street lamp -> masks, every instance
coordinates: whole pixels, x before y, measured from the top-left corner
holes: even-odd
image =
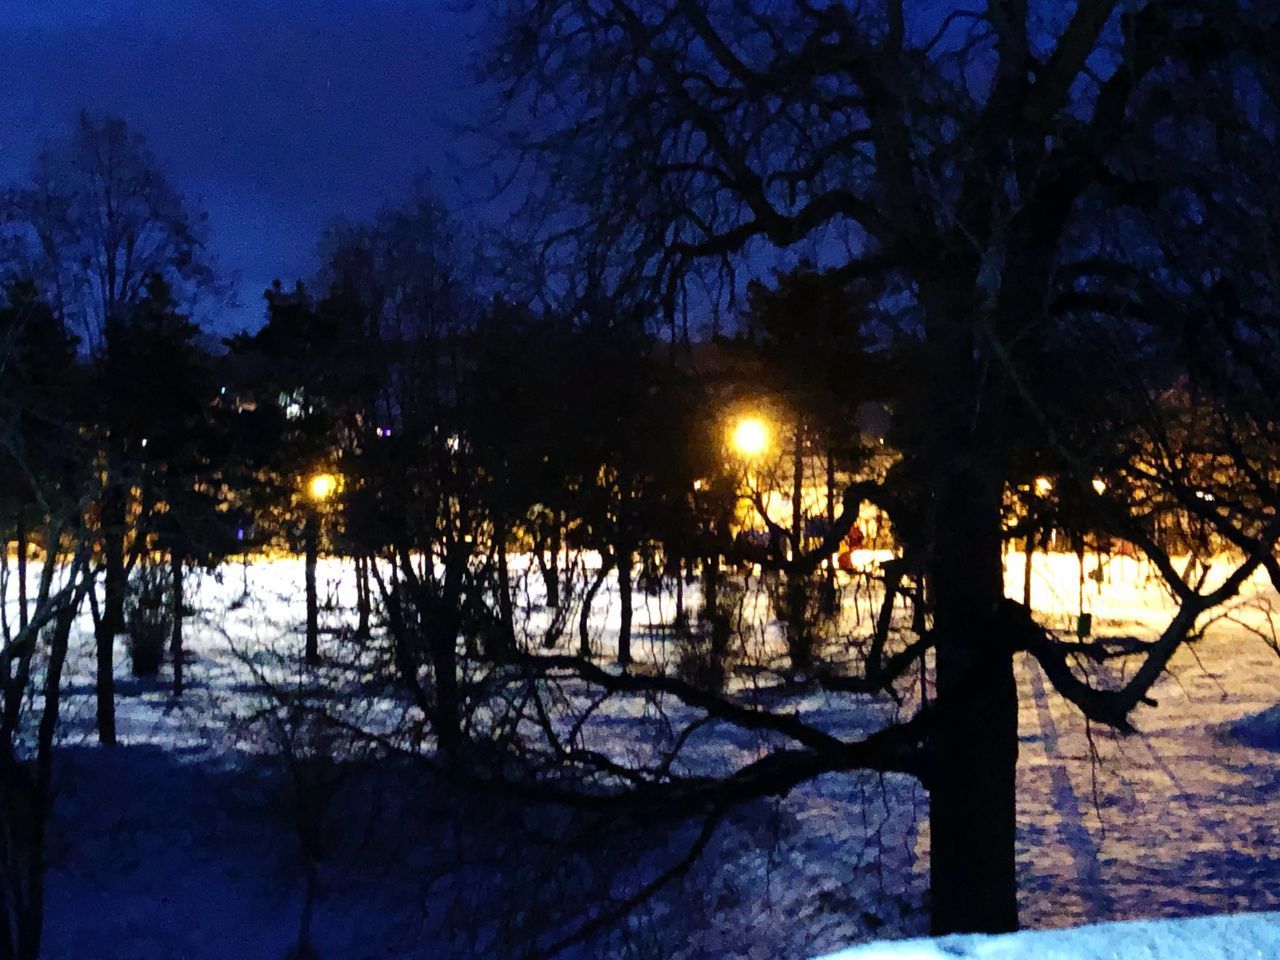
[[[738,419],[731,430],[729,438],[731,449],[742,458],[755,458],[765,453],[769,448],[771,439],[769,426],[765,420],[757,416],[749,415]]]
[[[317,472],[308,478],[305,485],[305,492],[309,500],[304,529],[305,551],[306,608],[306,626],[305,659],[308,665],[317,665],[320,661],[318,646],[318,600],[316,578],[320,524],[320,506],[337,492],[340,485],[339,477],[329,472]]]
[[[311,476],[307,483],[307,493],[311,500],[318,502],[322,502],[330,498],[338,489],[338,477],[330,473],[320,472]]]

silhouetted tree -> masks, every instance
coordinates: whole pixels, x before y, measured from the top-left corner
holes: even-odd
[[[23,260],[62,320],[82,333],[89,352],[98,357],[110,352],[110,330],[126,326],[156,275],[184,295],[215,290],[216,283],[204,246],[204,215],[194,210],[172,186],[142,138],[117,117],[96,118],[82,111],[68,140],[50,145],[36,160],[28,187],[9,192],[6,224]],[[104,478],[97,513],[106,568],[103,600],[98,612],[98,695],[99,734],[104,743],[115,743],[114,692],[111,674],[114,636],[123,628],[127,574],[126,545],[129,487],[123,447],[137,439],[103,434]]]
[[[1258,478],[1235,510],[1196,507],[1206,453],[1120,397],[1131,391],[1152,401],[1173,386],[1172,370],[1237,364],[1233,332],[1266,339],[1259,304],[1274,294],[1269,280],[1256,300],[1204,279],[1246,269],[1253,256],[1239,241],[1244,210],[1256,210],[1274,116],[1274,13],[1231,0],[1182,0],[1131,7],[1114,0],[1082,0],[1069,10],[1048,3],[998,2],[974,11],[868,2],[780,5],[746,0],[627,2],[510,0],[494,66],[513,101],[539,118],[528,144],[561,211],[541,232],[548,260],[609,262],[617,291],[640,306],[670,304],[696,268],[731,271],[752,254],[809,240],[838,257],[847,276],[874,276],[886,292],[875,307],[917,344],[923,401],[914,460],[923,496],[918,506],[932,596],[937,700],[917,717],[916,771],[929,788],[933,927],[938,933],[1016,927],[1015,775],[1018,747],[1014,652],[1031,648],[1062,692],[1093,718],[1122,728],[1202,613],[1230,596],[1272,554],[1277,532],[1271,486]],[[1098,516],[1149,553],[1182,607],[1121,689],[1094,690],[1065,668],[1060,648],[1003,597],[1004,500],[1016,444],[1026,441],[1014,408],[1030,418]],[[1100,463],[1158,485],[1236,546],[1241,561],[1223,583],[1210,589],[1184,578],[1119,497],[1089,492]],[[1106,452],[1087,446],[1081,407],[1059,408],[1052,383],[1032,380],[1041,346],[1072,342],[1057,379],[1070,379],[1091,345],[1118,376],[1109,385],[1091,369],[1088,382],[1104,387]],[[852,750],[868,765],[896,763],[873,748],[874,739],[801,751],[814,768],[848,768]],[[1273,451],[1252,450],[1234,475],[1267,476]],[[1216,396],[1226,385],[1197,376],[1194,398]],[[1259,393],[1231,410],[1252,420]],[[845,496],[846,515],[868,491],[854,488]],[[1235,425],[1211,444],[1226,453]],[[1191,330],[1214,333],[1192,347]]]

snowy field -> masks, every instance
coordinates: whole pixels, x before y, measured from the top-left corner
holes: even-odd
[[[1263,960],[1280,956],[1280,914],[1268,913],[1165,921],[1109,923],[1062,931],[1028,931],[997,937],[969,936],[870,944],[842,951],[821,960],[1243,960],[1248,957]]]
[[[166,675],[144,684],[130,678],[122,640],[119,659],[121,750],[103,751],[92,738],[91,654],[87,626],[76,648],[52,836],[45,955],[49,960],[281,959],[295,943],[305,913],[321,958],[524,956],[514,945],[567,904],[623,897],[692,841],[697,825],[629,826],[527,811],[509,798],[468,795],[399,765],[319,762],[338,747],[292,725],[271,690],[308,691],[301,664],[302,563],[277,559],[203,578],[188,632],[191,688],[179,705],[168,696]],[[1258,586],[1196,646],[1181,653],[1155,693],[1160,706],[1137,714],[1138,734],[1123,738],[1087,726],[1055,695],[1034,663],[1019,664],[1022,710],[1019,798],[1021,916],[1028,928],[1055,928],[1102,920],[1264,910],[1280,908],[1280,857],[1275,812],[1280,796],[1280,659],[1257,634],[1269,630],[1270,591]],[[803,958],[878,937],[916,937],[924,932],[926,812],[924,793],[903,777],[827,776],[806,785],[783,801],[753,804],[727,817],[692,870],[640,910],[612,941],[584,939],[564,956]],[[1138,562],[1118,559],[1086,584],[1085,603],[1098,631],[1149,636],[1166,615],[1164,599]],[[379,689],[347,687],[339,698],[313,688],[306,696],[331,698],[331,712],[367,729],[402,731],[422,722]],[[1035,606],[1065,628],[1079,611],[1078,567],[1074,555],[1035,559]],[[321,566],[325,653],[358,666],[361,650],[332,629],[351,621],[352,571],[331,561]],[[835,697],[808,693],[787,704],[815,723],[852,733],[873,718]],[[674,600],[637,597],[637,655],[664,663],[671,655],[661,634],[643,626],[671,619]],[[639,707],[602,718],[602,742],[643,744],[653,718]],[[759,743],[713,729],[693,753],[704,758],[753,755]],[[609,654],[616,598],[604,592],[594,608],[602,652]],[[1009,594],[1021,596],[1022,561],[1009,561]],[[755,640],[764,650],[777,643],[776,630],[762,623]],[[858,603],[849,590],[845,619],[866,618]]]

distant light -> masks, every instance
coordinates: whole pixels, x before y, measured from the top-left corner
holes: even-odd
[[[1096,493],[1100,495],[1106,491],[1107,487],[1106,482],[1100,478],[1094,478],[1092,481],[1092,486]]]
[[[1203,501],[1213,503],[1216,499],[1213,494],[1206,491],[1199,491],[1195,491],[1195,496]]]
[[[1047,497],[1053,492],[1053,482],[1049,477],[1041,476],[1034,479],[1034,489],[1037,496],[1042,497]]]
[[[731,433],[730,442],[734,451],[741,456],[750,458],[760,456],[768,450],[770,442],[770,431],[766,422],[757,416],[747,416],[738,420]]]
[[[308,480],[307,491],[312,500],[321,501],[326,500],[336,492],[339,482],[338,477],[330,473],[317,473]]]
[[[701,491],[704,487],[704,481],[701,479],[695,479],[693,483],[693,489],[696,491]]]
[[[141,446],[142,448],[146,448],[148,444],[148,438],[142,438],[141,441]]]
[[[458,434],[451,434],[446,439],[446,446],[449,451],[456,453],[461,447],[461,440]]]

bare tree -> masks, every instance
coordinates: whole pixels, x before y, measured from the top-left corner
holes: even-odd
[[[1083,0],[1071,7],[1031,0],[997,0],[980,9],[910,6],[898,1],[775,4],[745,0],[508,0],[495,4],[505,28],[494,62],[518,115],[535,116],[526,143],[559,213],[536,207],[548,267],[587,258],[608,264],[615,289],[670,319],[688,278],[707,268],[729,278],[759,257],[803,241],[824,251],[847,277],[874,277],[885,292],[878,309],[918,344],[922,418],[914,456],[923,480],[926,577],[932,593],[932,625],[922,640],[936,650],[937,702],[910,721],[855,744],[791,725],[797,749],[779,752],[706,791],[782,790],[819,770],[865,765],[913,770],[930,789],[933,929],[997,931],[1016,927],[1015,776],[1018,747],[1014,653],[1029,647],[1049,667],[1056,686],[1090,715],[1122,729],[1204,612],[1232,596],[1273,553],[1277,532],[1273,447],[1239,441],[1268,433],[1256,392],[1223,407],[1232,426],[1195,435],[1249,495],[1207,500],[1205,454],[1187,434],[1155,433],[1180,382],[1197,406],[1220,398],[1222,385],[1197,371],[1197,355],[1223,357],[1233,331],[1265,328],[1274,286],[1248,298],[1205,290],[1204,270],[1249,273],[1237,236],[1245,202],[1220,186],[1247,187],[1274,142],[1276,78],[1265,45],[1277,32],[1274,16],[1233,0],[1124,4],[1116,0]],[[1050,451],[1100,524],[1146,549],[1182,606],[1122,689],[1096,690],[1068,669],[1064,648],[1003,597],[1003,503],[1015,449],[1030,441]],[[1158,488],[1235,550],[1236,566],[1213,584],[1177,569],[1119,477]],[[1111,405],[1103,444],[1082,420],[1092,408],[1052,389],[1074,378],[1091,386],[1105,405],[1132,385],[1134,402]],[[709,713],[784,730],[786,721],[716,699],[701,704]],[[669,688],[669,681],[592,674],[604,690]],[[1172,131],[1189,137],[1192,147],[1171,159]],[[820,561],[818,553],[783,561],[796,571]],[[1103,495],[1090,486],[1100,473],[1118,479]],[[1103,380],[1093,362],[1104,355],[1117,380]],[[849,490],[844,517],[851,518],[864,491]],[[1211,326],[1222,339],[1193,342],[1193,331]],[[1274,376],[1274,352],[1250,354]],[[877,664],[878,687],[895,672]]]
[[[7,198],[5,226],[26,265],[65,322],[81,331],[90,355],[100,359],[109,356],[115,331],[127,323],[155,278],[160,277],[177,296],[185,298],[216,290],[215,278],[204,248],[204,215],[194,210],[171,185],[142,137],[116,117],[96,118],[83,111],[67,141],[50,145],[36,160],[28,187],[11,190]],[[103,603],[94,607],[98,622],[98,731],[103,743],[115,743],[113,664],[113,637],[123,629],[126,583],[131,562],[126,551],[128,502],[133,484],[129,462],[130,447],[144,438],[122,436],[108,427],[101,438],[105,470],[97,511],[106,569]]]
[[[86,337],[92,350],[101,350],[109,323],[126,322],[133,307],[144,297],[149,280],[157,274],[183,295],[212,290],[216,282],[204,246],[204,214],[194,209],[171,185],[141,136],[116,117],[96,117],[82,111],[68,140],[48,146],[36,159],[29,186],[9,192],[7,226],[26,242],[25,256],[61,314]]]

